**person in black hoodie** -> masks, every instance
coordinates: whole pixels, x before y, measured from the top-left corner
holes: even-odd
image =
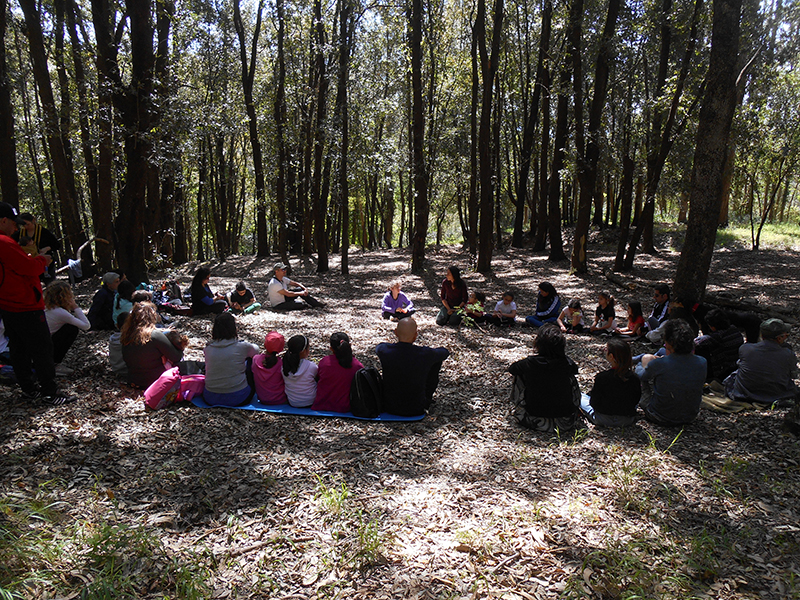
[[[537,431],[552,432],[556,430],[564,431],[575,427],[579,420],[580,392],[576,377],[579,368],[565,353],[566,339],[557,324],[547,323],[538,329],[534,344],[535,354],[508,366],[508,372],[514,376],[512,399],[515,403],[515,418],[523,426]]]

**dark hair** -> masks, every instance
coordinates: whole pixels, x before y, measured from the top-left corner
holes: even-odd
[[[235,317],[230,312],[225,312],[216,316],[212,328],[212,340],[224,340],[235,339],[237,336],[237,329]]]
[[[686,323],[694,333],[695,337],[699,332],[699,327],[690,310],[685,307],[679,306],[673,306],[669,314],[669,320],[680,320]]]
[[[546,357],[556,358],[565,356],[566,339],[560,328],[556,325],[552,323],[546,323],[539,328],[533,344],[538,355]]]
[[[510,291],[505,291],[507,292],[504,292],[502,297],[504,298],[507,296],[509,296],[513,302],[515,295],[514,297],[514,293]]]
[[[286,350],[283,359],[283,374],[288,375],[296,372],[300,364],[300,354],[305,350],[308,345],[308,339],[303,335],[295,335],[290,338],[286,345]]]
[[[609,355],[613,356],[617,364],[614,368],[615,374],[623,380],[627,380],[631,374],[632,360],[632,354],[629,344],[624,340],[616,338],[612,338],[607,343],[607,350]]]
[[[454,281],[453,283],[455,287],[459,287],[462,282],[461,274],[459,268],[456,266],[450,266],[447,270],[452,274]]]
[[[475,291],[474,294],[476,299],[481,303],[485,303],[486,299],[486,294],[480,291]]]
[[[731,323],[729,318],[725,312],[719,309],[713,309],[705,316],[705,321],[707,325],[719,331],[727,330],[730,327]]]
[[[670,293],[670,286],[664,283],[654,284],[653,289],[662,295],[666,295],[669,299]]]
[[[670,344],[675,354],[690,354],[694,348],[694,333],[688,322],[682,319],[671,319],[666,322],[664,329],[664,341]]]
[[[569,301],[568,306],[570,308],[574,310],[582,310],[581,304],[579,299],[575,298],[574,298]]]
[[[629,301],[627,305],[631,308],[632,316],[635,318],[643,316],[643,312],[641,302],[633,300],[635,301]]]
[[[607,290],[602,290],[598,295],[603,297],[607,299],[609,307],[614,308],[615,304],[615,299],[611,292]]]
[[[548,282],[543,282],[538,285],[540,291],[541,290],[547,292],[548,296],[554,297],[558,294],[555,288],[552,283]]]
[[[208,267],[201,267],[197,269],[197,270],[192,280],[191,287],[192,293],[196,289],[203,287],[203,281],[210,277],[211,271]]]
[[[32,222],[36,219],[35,218],[31,213],[24,212],[26,213],[20,213],[18,214],[18,218],[26,222]]]
[[[547,293],[547,296],[543,296],[540,292],[537,297],[537,311],[548,309],[555,301],[557,294],[555,287],[549,282],[543,282],[539,284],[539,290]]]
[[[152,292],[145,290],[137,290],[132,293],[130,300],[134,304],[138,302],[148,301],[152,301],[153,296]]]
[[[278,357],[276,352],[273,352],[266,354],[266,355],[263,361],[263,366],[266,368],[271,368],[277,364]]]
[[[115,308],[119,308],[119,303],[121,299],[123,299],[131,301],[132,295],[136,290],[135,285],[128,279],[121,281],[117,289],[117,296],[115,300]]]
[[[240,281],[235,285],[235,290],[238,292],[242,292],[247,290],[246,286],[244,282]]]
[[[352,367],[353,357],[352,349],[348,335],[342,332],[338,332],[331,335],[330,340],[331,349],[339,364],[343,368],[348,369]]]

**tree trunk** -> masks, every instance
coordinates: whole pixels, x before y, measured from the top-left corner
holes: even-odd
[[[633,200],[633,181],[635,164],[627,149],[623,158],[623,175],[621,187],[620,216],[620,233],[616,257],[613,270],[617,272],[622,270],[631,221],[631,216]]]
[[[3,0],[0,4],[0,53],[0,154],[3,158],[0,162],[0,195],[3,201],[17,208],[19,207],[19,187],[17,165],[14,115],[11,101],[10,88],[10,83],[7,71],[5,35],[7,26],[7,1]]]
[[[705,93],[699,117],[696,148],[691,179],[690,211],[686,237],[676,272],[674,287],[674,295],[700,300],[704,297],[713,252],[723,191],[724,172],[728,156],[731,126],[736,106],[736,85],[740,29],[741,0],[714,0],[711,52]]]
[[[554,139],[553,143],[554,147],[547,194],[549,208],[548,213],[548,224],[550,244],[549,260],[554,261],[566,260],[566,256],[563,249],[561,226],[561,212],[560,173],[564,164],[565,151],[568,138],[568,127],[569,123],[567,89],[570,82],[570,76],[569,61],[565,60],[560,73],[557,101],[557,113]]]
[[[284,0],[276,0],[276,8],[278,24],[277,41],[277,80],[274,113],[276,125],[277,164],[276,194],[276,204],[278,212],[277,227],[277,249],[284,263],[288,263],[287,243],[286,202],[286,166],[288,162],[285,139],[286,110],[285,89],[285,81],[286,75],[284,46],[285,36],[285,25]]]
[[[341,271],[343,276],[349,276],[349,257],[350,229],[348,169],[349,135],[348,106],[348,85],[351,45],[353,36],[352,7],[350,0],[340,0],[339,68],[337,88],[336,111],[336,116],[335,120],[341,133],[338,182],[341,219]]]
[[[429,178],[424,153],[424,140],[425,132],[424,109],[422,98],[423,85],[422,80],[422,52],[423,0],[411,0],[411,9],[409,17],[412,90],[412,160],[414,207],[414,229],[412,249],[412,271],[416,273],[422,272],[424,265],[429,213],[428,182]]]
[[[314,138],[313,165],[313,176],[311,186],[311,203],[313,210],[316,248],[318,256],[317,269],[318,274],[329,271],[328,244],[325,226],[325,220],[327,209],[327,199],[322,196],[321,191],[322,184],[323,156],[326,139],[325,135],[327,112],[327,97],[329,85],[324,52],[325,44],[325,29],[321,13],[321,0],[315,0],[314,4],[315,18],[315,59],[318,85],[317,92]]]

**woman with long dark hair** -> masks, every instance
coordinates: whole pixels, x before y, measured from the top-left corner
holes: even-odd
[[[183,350],[175,347],[161,330],[156,328],[158,315],[155,305],[150,302],[139,302],[134,304],[122,327],[120,339],[124,361],[128,368],[128,383],[145,390],[164,372],[164,359],[175,365],[183,358]]]
[[[339,412],[350,412],[350,391],[353,378],[356,372],[364,366],[354,357],[349,337],[346,333],[338,332],[331,335],[330,340],[331,354],[321,360],[318,367],[317,393],[312,408],[316,410],[323,410]]]
[[[440,294],[442,305],[435,322],[441,326],[447,325],[458,326],[462,320],[462,316],[458,313],[458,309],[464,307],[468,301],[468,292],[466,284],[461,277],[460,270],[455,266],[450,266],[447,271],[445,279],[442,283]]]
[[[282,371],[287,399],[291,406],[300,408],[305,407],[310,407],[313,403],[316,396],[318,368],[316,364],[309,360],[310,346],[308,338],[303,335],[295,335],[288,340],[282,363]]]
[[[201,267],[196,271],[191,284],[191,294],[193,315],[214,314],[218,314],[222,313],[227,305],[224,295],[213,293],[209,286],[211,270],[206,267]]]
[[[632,357],[629,344],[622,339],[609,339],[604,351],[605,357],[611,368],[596,374],[592,390],[588,395],[583,394],[581,400],[581,410],[588,420],[596,425],[608,427],[621,427],[631,425],[636,422],[636,410],[641,394],[641,383],[632,370]]]
[[[540,327],[545,323],[556,323],[561,309],[561,302],[554,286],[549,282],[542,282],[539,286],[539,291],[537,297],[536,310],[534,315],[526,317],[525,321],[530,326]]]

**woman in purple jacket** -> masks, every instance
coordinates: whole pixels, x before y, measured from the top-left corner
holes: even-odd
[[[382,315],[384,319],[391,319],[395,321],[411,316],[415,313],[413,303],[401,290],[401,285],[399,280],[391,283],[382,301]]]

